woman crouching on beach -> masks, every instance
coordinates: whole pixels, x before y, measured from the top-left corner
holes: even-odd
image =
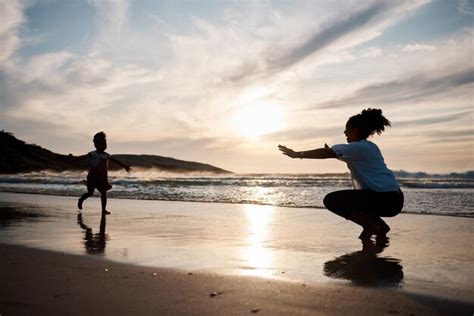
[[[292,158],[309,159],[319,159],[336,158],[347,163],[354,186],[354,190],[345,190],[333,192],[326,195],[323,202],[328,209],[336,214],[363,226],[363,230],[359,237],[361,239],[368,239],[375,235],[377,240],[386,240],[390,228],[381,217],[393,217],[401,212],[404,201],[404,197],[399,185],[392,171],[387,168],[380,150],[377,145],[366,139],[376,133],[380,135],[384,130],[386,126],[391,126],[390,122],[382,114],[382,110],[370,108],[348,119],[344,133],[346,135],[347,143],[312,150],[296,152],[289,148],[279,145],[280,152]]]

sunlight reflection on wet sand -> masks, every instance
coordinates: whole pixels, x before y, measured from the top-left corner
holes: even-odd
[[[271,249],[265,246],[266,241],[270,232],[269,231],[272,222],[275,209],[271,206],[265,206],[245,205],[244,207],[245,217],[248,223],[247,247],[242,250],[242,260],[248,264],[241,272],[244,275],[252,275],[269,277],[273,275],[273,253]]]

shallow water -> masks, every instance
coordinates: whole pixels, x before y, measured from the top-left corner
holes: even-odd
[[[110,178],[113,188],[109,193],[110,197],[144,200],[185,201],[196,202],[250,204],[306,208],[324,208],[322,201],[325,195],[329,192],[351,188],[351,182],[348,175],[323,175],[311,174],[293,175],[277,174],[212,176],[206,175],[185,175],[181,176],[144,171],[129,175],[122,173],[111,173]],[[404,213],[419,214],[429,214],[468,217],[474,217],[474,179],[468,175],[461,175],[440,177],[425,175],[421,178],[402,176],[399,181],[405,194],[405,202]],[[86,173],[70,172],[59,173],[39,172],[34,173],[11,175],[0,175],[0,191],[7,192],[34,193],[73,196],[78,196],[86,190],[81,182],[85,177]]]

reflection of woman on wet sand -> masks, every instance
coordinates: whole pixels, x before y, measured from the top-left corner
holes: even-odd
[[[291,149],[281,145],[279,147],[283,154],[292,158],[309,159],[317,159],[336,158],[347,163],[354,185],[354,190],[345,190],[329,193],[324,199],[324,205],[331,211],[362,226],[363,230],[359,238],[368,240],[372,235],[376,235],[378,240],[384,241],[390,228],[380,217],[391,217],[399,214],[403,206],[404,200],[403,194],[393,173],[387,168],[380,150],[377,145],[366,139],[375,133],[381,134],[390,123],[382,114],[382,110],[369,108],[350,118],[346,124],[345,133],[348,144],[341,144],[307,151],[296,152]]]
[[[79,226],[83,229],[85,234],[84,237],[84,244],[87,254],[101,254],[105,252],[106,243],[108,239],[108,235],[105,233],[106,225],[106,214],[102,213],[101,218],[100,224],[99,233],[94,234],[91,228],[83,223],[82,213],[78,213],[77,218],[77,222]]]
[[[355,284],[365,286],[398,286],[404,278],[403,268],[400,264],[400,260],[392,258],[377,257],[377,254],[381,253],[388,244],[380,243],[375,244],[369,240],[362,240],[363,246],[362,250],[341,256],[324,264],[324,274],[329,277],[340,279],[346,279],[351,281]]]

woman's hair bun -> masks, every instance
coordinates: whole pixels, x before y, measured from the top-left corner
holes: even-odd
[[[390,121],[383,116],[381,109],[366,108],[361,113],[354,116],[349,119],[348,124],[352,127],[360,128],[359,129],[365,139],[366,138],[376,133],[380,135],[385,129],[385,126],[391,126]]]
[[[366,116],[381,116],[382,114],[382,110],[380,109],[375,109],[370,108],[363,110],[361,113],[361,115]]]

